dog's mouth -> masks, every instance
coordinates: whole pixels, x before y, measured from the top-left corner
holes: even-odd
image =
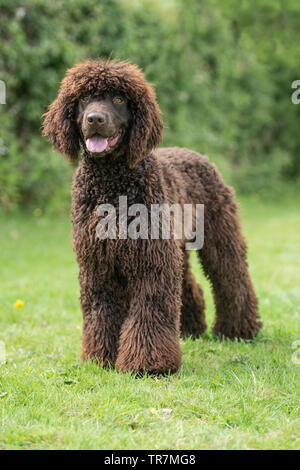
[[[123,133],[121,129],[118,133],[110,137],[104,137],[98,134],[93,135],[92,137],[86,138],[85,137],[85,142],[87,149],[90,153],[97,154],[105,154],[113,150],[118,144]]]

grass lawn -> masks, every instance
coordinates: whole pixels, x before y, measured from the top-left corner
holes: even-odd
[[[250,270],[259,299],[264,328],[252,343],[215,340],[211,334],[214,309],[210,290],[193,256],[192,260],[195,272],[205,289],[209,330],[201,339],[182,341],[183,366],[175,376],[160,378],[139,378],[109,370],[102,370],[91,363],[80,364],[81,317],[76,263],[72,250],[69,217],[44,215],[37,209],[34,214],[0,215],[0,449],[275,449],[300,449],[299,397],[300,357],[292,343],[300,339],[300,233],[299,202],[290,198],[279,203],[264,202],[253,199],[241,199],[243,230],[248,240]],[[17,298],[24,302],[23,308],[13,307]]]

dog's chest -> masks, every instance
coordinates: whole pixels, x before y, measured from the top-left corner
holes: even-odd
[[[85,263],[89,264],[90,261],[96,259],[99,266],[105,267],[105,272],[111,272],[117,270],[125,274],[133,274],[132,270],[138,269],[139,262],[143,251],[148,251],[150,239],[145,239],[145,230],[147,231],[148,226],[143,226],[143,220],[140,216],[139,208],[149,213],[147,205],[142,203],[138,192],[132,192],[128,195],[126,194],[97,194],[97,198],[93,198],[93,200],[73,208],[73,232],[74,248],[80,259],[83,255]],[[140,236],[141,231],[144,231],[142,240]]]
[[[106,272],[117,269],[124,272],[130,272],[134,269],[139,269],[139,265],[144,257],[143,253],[148,254],[151,249],[151,239],[144,236],[149,224],[143,225],[143,216],[141,220],[139,208],[148,219],[151,209],[151,205],[162,202],[162,193],[157,176],[155,177],[149,172],[143,163],[139,169],[125,173],[123,168],[99,171],[94,169],[92,173],[88,168],[78,172],[73,189],[73,206],[72,210],[74,247],[80,262],[81,257],[86,264],[96,259],[99,265],[104,266]],[[142,238],[139,234],[140,231],[144,232]]]

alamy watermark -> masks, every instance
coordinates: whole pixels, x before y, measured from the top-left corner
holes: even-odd
[[[300,363],[300,340],[297,340],[292,343],[292,349],[295,349],[295,351],[292,355],[292,362],[297,365],[299,365]]]
[[[300,80],[296,80],[292,82],[291,88],[296,89],[292,94],[291,96],[291,100],[293,104],[299,104],[300,102]]]
[[[143,204],[135,204],[128,206],[127,200],[127,196],[120,196],[118,207],[115,207],[111,204],[102,204],[98,207],[96,212],[97,216],[101,218],[96,228],[97,235],[101,240],[108,239],[130,239],[134,240],[141,239],[148,240],[167,239],[185,240],[185,250],[198,250],[203,247],[204,239],[204,204],[186,204],[182,205],[175,203],[171,205],[167,204],[151,204],[150,210]]]
[[[0,341],[0,365],[5,363],[6,361],[6,352],[5,343],[2,341]]]
[[[4,81],[2,80],[0,80],[0,104],[6,104],[6,85]]]

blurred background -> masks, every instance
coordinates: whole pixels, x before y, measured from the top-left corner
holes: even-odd
[[[87,58],[108,57],[131,60],[143,69],[148,80],[155,85],[166,128],[163,145],[185,146],[208,155],[218,166],[227,182],[233,185],[239,194],[254,194],[260,198],[278,196],[298,184],[300,172],[300,134],[299,129],[300,105],[291,104],[292,82],[299,78],[300,4],[298,0],[256,0],[255,3],[241,0],[96,0],[9,0],[0,0],[0,79],[6,83],[6,104],[0,105],[0,206],[6,211],[31,207],[56,211],[68,210],[70,203],[70,182],[74,169],[59,155],[53,152],[50,145],[41,135],[42,116],[55,96],[66,69]]]

